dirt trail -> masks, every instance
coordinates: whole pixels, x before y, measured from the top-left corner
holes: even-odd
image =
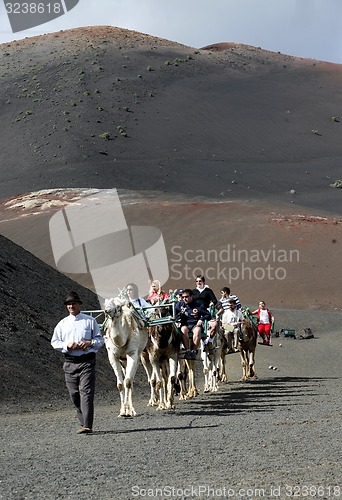
[[[309,486],[311,498],[339,498],[342,493],[340,467],[342,401],[340,397],[342,386],[338,365],[340,331],[309,340],[276,339],[273,348],[258,347],[256,361],[259,378],[251,383],[240,383],[240,363],[238,355],[230,355],[229,383],[221,385],[218,394],[202,394],[195,399],[177,403],[176,411],[159,411],[147,407],[146,390],[140,391],[137,383],[134,398],[138,416],[133,419],[117,419],[119,409],[118,396],[114,393],[113,402],[98,399],[96,410],[96,429],[92,435],[75,435],[76,423],[73,410],[56,408],[41,413],[11,414],[1,416],[2,466],[0,480],[0,499],[85,499],[199,498],[268,499],[294,496],[305,497]],[[199,388],[204,388],[199,363],[197,364]],[[270,365],[276,366],[278,370],[269,370]]]

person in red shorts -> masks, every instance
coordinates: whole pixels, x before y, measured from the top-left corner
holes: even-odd
[[[270,310],[266,306],[265,301],[260,301],[258,309],[254,311],[250,311],[250,315],[256,315],[258,324],[258,331],[260,335],[263,340],[263,344],[270,345],[271,331],[272,323],[274,322],[274,318]]]

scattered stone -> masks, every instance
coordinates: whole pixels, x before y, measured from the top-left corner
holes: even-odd
[[[330,184],[330,187],[337,188],[342,188],[342,180],[336,180],[334,183]]]
[[[301,329],[298,335],[298,338],[301,339],[309,339],[314,338],[314,335],[310,327],[302,329]]]

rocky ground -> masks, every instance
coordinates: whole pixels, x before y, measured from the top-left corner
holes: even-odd
[[[76,420],[70,407],[62,408],[54,402],[48,410],[41,412],[32,411],[21,413],[19,401],[16,413],[1,416],[2,466],[0,477],[0,499],[47,499],[68,498],[72,499],[195,498],[229,498],[245,500],[263,498],[308,497],[329,499],[339,498],[341,485],[340,464],[341,434],[339,430],[342,411],[340,394],[342,386],[339,365],[339,332],[329,332],[309,340],[273,339],[273,347],[258,346],[256,360],[258,379],[247,383],[239,382],[240,372],[238,354],[229,355],[229,382],[220,386],[218,393],[204,395],[199,361],[197,365],[197,379],[201,395],[191,400],[178,402],[175,411],[159,411],[147,406],[147,388],[141,391],[143,374],[139,372],[134,398],[138,416],[131,419],[117,418],[119,407],[117,394],[105,400],[97,397],[95,430],[92,435],[76,435]],[[270,364],[278,369],[270,370]]]

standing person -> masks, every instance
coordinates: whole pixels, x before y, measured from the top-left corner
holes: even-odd
[[[193,291],[190,289],[184,289],[182,296],[182,301],[177,302],[175,308],[176,317],[180,317],[181,328],[181,336],[183,344],[186,349],[185,358],[190,359],[196,359],[197,350],[199,346],[203,329],[203,325],[206,320],[210,320],[210,313],[202,304],[194,300]],[[193,335],[192,342],[192,350],[190,350],[190,343],[189,334],[191,331]]]
[[[94,414],[95,374],[96,356],[96,352],[104,343],[97,321],[89,315],[81,313],[80,308],[82,303],[76,291],[70,291],[67,296],[64,302],[69,315],[61,320],[55,328],[51,342],[53,348],[63,353],[65,357],[63,368],[65,375],[66,385],[70,395],[71,400],[76,408],[79,421],[81,426],[77,431],[78,434],[92,433]]]
[[[247,311],[252,315],[256,315],[258,324],[258,331],[263,340],[263,344],[270,345],[271,331],[273,321],[274,323],[274,318],[271,311],[266,307],[265,301],[260,301],[258,309],[251,312],[248,308]]]
[[[213,291],[209,286],[205,284],[205,277],[202,275],[198,275],[196,278],[196,288],[193,289],[194,300],[199,303],[203,305],[207,310],[212,307],[213,312],[217,303],[217,299]],[[216,317],[211,315],[208,325],[209,329],[209,336],[205,339],[204,343],[205,347],[208,343],[211,343],[215,334],[218,323]]]

